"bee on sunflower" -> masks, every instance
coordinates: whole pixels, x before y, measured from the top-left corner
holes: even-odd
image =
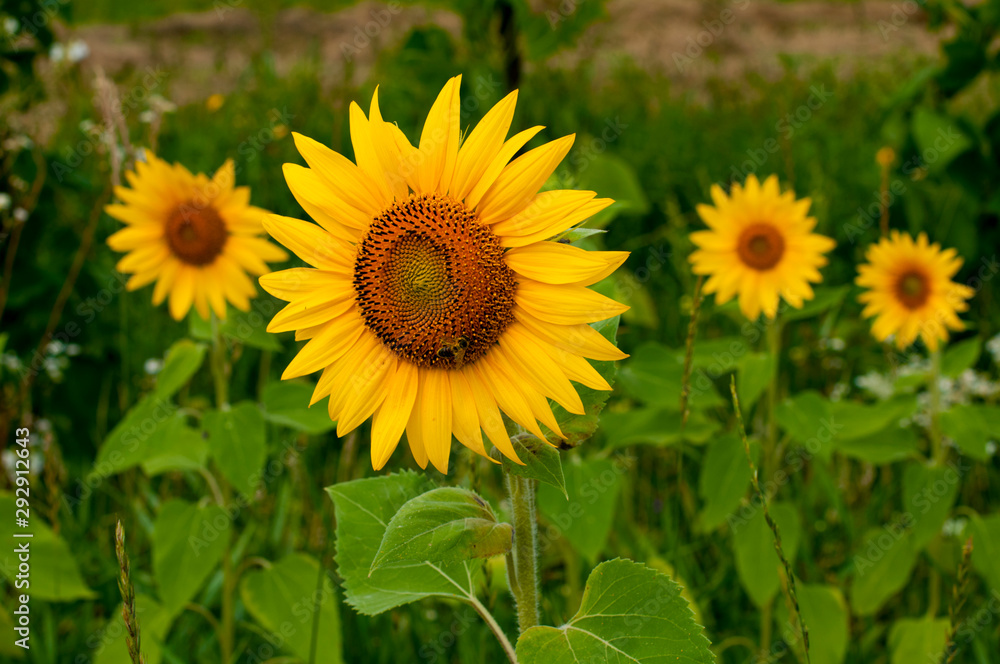
[[[158,306],[169,296],[169,312],[176,321],[184,318],[193,305],[201,316],[207,319],[212,311],[221,319],[226,319],[226,301],[241,310],[248,311],[257,291],[247,273],[262,275],[270,270],[266,263],[287,260],[286,252],[263,238],[262,219],[268,212],[249,204],[250,190],[246,187],[235,187],[235,166],[230,159],[210,178],[203,174],[193,174],[180,164],[170,164],[147,152],[145,161],[137,161],[134,171],[124,173],[131,187],[115,187],[115,195],[122,203],[107,205],[104,211],[127,226],[109,237],[107,243],[113,250],[127,253],[116,265],[116,270],[131,275],[125,286],[131,292],[155,282],[152,300]]]
[[[825,254],[836,246],[832,239],[812,232],[816,225],[816,219],[807,215],[811,202],[808,198],[797,200],[792,191],[781,194],[777,177],[772,175],[761,184],[752,173],[744,185],[734,184],[728,196],[719,185],[713,185],[710,192],[715,206],[700,204],[696,211],[710,229],[691,233],[691,240],[699,248],[688,257],[694,273],[708,277],[703,289],[706,294],[715,293],[717,302],[722,304],[738,296],[740,310],[748,319],[756,320],[762,311],[767,318],[776,318],[780,298],[796,309],[815,296],[810,284],[823,280],[818,269],[828,263]]]
[[[572,134],[515,156],[543,127],[533,127],[507,138],[517,99],[515,91],[494,106],[464,140],[460,140],[460,76],[448,81],[432,106],[416,146],[396,126],[382,119],[376,88],[367,116],[355,102],[350,105],[350,130],[355,162],[300,134],[293,137],[309,168],[287,163],[283,171],[292,193],[316,224],[274,215],[263,222],[269,234],[313,267],[286,270],[262,276],[259,283],[270,293],[290,303],[271,320],[269,332],[295,331],[296,340],[308,340],[281,377],[292,378],[322,371],[311,403],[329,397],[328,413],[342,436],[372,417],[371,456],[374,469],[383,468],[404,432],[416,462],[447,472],[452,438],[485,457],[484,434],[507,457],[517,460],[500,412],[544,440],[539,421],[557,435],[562,435],[547,399],[551,398],[573,414],[585,411],[572,381],[603,391],[611,387],[584,358],[615,361],[626,356],[588,324],[621,314],[627,307],[586,288],[612,273],[627,258],[627,252],[593,252],[548,240],[612,204],[589,191],[539,191],[573,144]]]
[[[968,309],[967,301],[975,293],[970,287],[950,281],[964,262],[953,248],[942,250],[938,243],[930,244],[926,233],[920,233],[915,241],[909,234],[893,230],[889,236],[868,247],[866,254],[867,263],[860,266],[856,284],[868,289],[857,297],[864,306],[863,317],[875,319],[872,325],[872,335],[880,341],[887,341],[892,335],[898,349],[906,348],[920,337],[929,350],[936,351],[940,343],[949,339],[949,330],[960,331],[966,327],[957,314]]]

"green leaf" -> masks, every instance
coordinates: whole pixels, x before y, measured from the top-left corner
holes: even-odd
[[[181,419],[174,419],[168,424],[161,441],[150,451],[152,455],[143,459],[141,465],[144,472],[150,476],[172,471],[195,470],[205,467],[208,454],[208,446],[200,431],[187,426]]]
[[[346,601],[360,613],[374,615],[404,604],[432,596],[443,596],[467,600],[474,579],[482,565],[477,561],[443,565],[424,563],[398,568],[370,570],[391,519],[407,501],[434,487],[425,476],[410,472],[342,483],[326,488],[335,505],[337,550],[335,560],[344,586]]]
[[[155,455],[155,451],[163,447],[167,437],[185,423],[185,419],[175,404],[162,398],[155,391],[141,399],[106,437],[101,446],[88,479],[91,483],[96,478],[109,477],[130,468]]]
[[[802,308],[798,309],[786,306],[781,312],[781,319],[786,322],[813,317],[841,303],[851,288],[848,285],[829,288],[816,288],[814,298],[805,302]]]
[[[371,565],[372,571],[383,568],[407,567],[426,562],[439,564],[460,562],[474,558],[487,558],[508,553],[511,549],[514,528],[508,523],[498,523],[492,508],[478,495],[466,489],[449,487],[434,489],[410,499],[396,513],[389,522],[378,551]]]
[[[699,494],[706,503],[698,517],[697,528],[700,532],[708,532],[720,525],[740,504],[751,484],[751,472],[742,441],[739,436],[733,432],[720,436],[710,443],[702,465],[699,483]]]
[[[36,510],[30,510],[29,517],[30,526],[24,529],[13,527],[17,502],[14,494],[0,492],[0,514],[11,520],[11,527],[5,528],[8,534],[3,539],[4,551],[0,558],[0,576],[15,586],[19,562],[17,548],[25,544],[29,546],[31,571],[28,588],[18,588],[19,592],[29,594],[32,600],[59,602],[93,598],[97,596],[89,587],[81,575],[69,544],[53,531],[41,519]],[[33,533],[31,538],[14,537],[14,533]]]
[[[554,241],[565,242],[576,244],[581,241],[596,235],[600,235],[607,232],[601,229],[591,228],[576,227],[568,229],[552,240]]]
[[[15,640],[21,638],[19,634],[11,638],[7,638],[0,640],[0,655],[18,661],[22,661],[25,657],[26,650],[16,644]],[[14,635],[15,622],[12,615],[6,606],[0,605],[0,629],[5,634]],[[0,351],[2,353],[3,335],[0,335]]]
[[[733,547],[738,575],[752,601],[759,607],[765,606],[777,593],[781,585],[780,569],[782,565],[775,549],[774,535],[766,522],[764,511],[755,501],[753,514],[748,518],[742,516],[729,518],[733,533]],[[783,552],[790,564],[794,564],[801,537],[801,529],[798,512],[792,505],[776,502],[769,505],[769,511],[781,535]]]
[[[742,357],[738,364],[737,387],[741,407],[747,412],[763,393],[770,383],[776,369],[776,365],[772,355],[765,353],[749,353]]]
[[[949,346],[941,356],[941,373],[945,376],[955,378],[968,369],[973,367],[981,354],[982,342],[979,337],[974,337]]]
[[[947,618],[934,619],[925,617],[918,619],[899,619],[893,625],[889,634],[889,647],[892,654],[890,664],[913,664],[923,662],[939,662],[945,647],[950,623]]]
[[[264,388],[262,399],[263,415],[270,422],[315,435],[327,432],[335,428],[336,424],[329,417],[327,408],[321,406],[309,407],[315,385],[294,381],[274,381]]]
[[[535,480],[559,488],[568,497],[560,454],[557,449],[529,434],[522,434],[511,438],[511,442],[518,457],[525,465],[518,464],[500,454],[504,472]]]
[[[836,450],[845,455],[875,464],[884,464],[916,456],[919,441],[916,432],[911,428],[903,428],[896,425],[891,425],[885,430],[859,438],[837,441]]]
[[[829,402],[817,392],[807,389],[777,404],[775,411],[775,417],[779,426],[786,432],[793,441],[805,447],[810,454],[815,454],[826,460],[830,458],[837,423],[832,418]]]
[[[166,354],[163,367],[157,376],[156,393],[161,399],[168,399],[187,383],[202,365],[206,350],[206,345],[196,343],[188,339],[181,339],[172,345]]]
[[[283,348],[276,335],[267,333],[266,329],[268,322],[277,310],[271,301],[254,300],[254,306],[248,313],[229,308],[226,320],[218,322],[220,332],[226,340],[269,351],[280,352]],[[203,319],[195,310],[188,316],[190,324],[189,329],[192,337],[207,341],[213,341],[211,321]]]
[[[617,559],[599,564],[588,579],[579,611],[562,627],[535,626],[525,631],[518,640],[516,648],[517,659],[522,664],[577,664],[581,662],[629,662],[653,664],[663,662],[712,663],[716,660],[709,648],[710,644],[681,594],[681,587],[668,576],[631,561]]]
[[[579,172],[577,179],[578,188],[596,191],[599,196],[611,198],[616,202],[590,218],[585,225],[591,228],[604,228],[616,217],[622,214],[640,216],[646,214],[650,208],[650,203],[631,164],[622,158],[606,153],[594,155],[586,164],[586,168]]]
[[[608,439],[607,448],[614,449],[640,444],[660,446],[668,446],[684,441],[700,444],[710,439],[720,427],[718,421],[709,418],[701,411],[691,411],[685,427],[681,427],[681,413],[676,410],[656,407],[654,408],[640,408],[623,412],[606,412],[602,417],[603,424],[602,429]]]
[[[173,616],[151,597],[137,592],[135,601],[137,619],[140,626],[140,646],[146,664],[159,664],[162,659],[162,644],[173,620]],[[119,604],[111,615],[111,620],[106,626],[100,639],[98,648],[94,656],[94,664],[132,664],[132,659],[128,652],[126,641],[126,632],[122,612],[122,604]]]
[[[962,477],[956,466],[929,466],[921,459],[907,465],[903,477],[904,512],[913,516],[913,523],[911,527],[915,549],[921,549],[938,533],[949,514],[957,496]]]
[[[971,535],[973,539],[973,550],[971,556],[971,561],[974,568],[992,587],[995,592],[1000,593],[1000,566],[996,565],[1000,557],[1000,513],[985,516],[973,515],[970,519],[969,524]]]
[[[341,626],[334,584],[315,559],[303,553],[292,553],[265,569],[258,569],[246,573],[240,585],[240,596],[248,611],[259,624],[272,634],[271,641],[306,662],[311,661],[314,631],[316,652],[322,661],[337,664],[343,662]]]
[[[575,385],[585,410],[585,415],[577,415],[568,412],[558,404],[552,404],[552,409],[559,426],[566,438],[562,440],[553,434],[548,438],[554,445],[576,447],[591,437],[597,428],[601,412],[611,393],[606,390],[595,390],[582,385]],[[614,317],[591,325],[609,341],[616,343],[619,316]],[[616,366],[614,361],[589,361],[596,371],[613,387],[615,381]]]
[[[648,342],[641,345],[633,351],[628,361],[619,372],[619,380],[625,392],[639,401],[679,411],[683,376],[683,359],[677,357],[673,350],[654,342]]]
[[[265,421],[258,407],[253,402],[243,402],[226,411],[207,411],[203,418],[203,426],[208,435],[207,442],[212,455],[226,479],[245,496],[251,496],[260,480],[260,473],[266,459]]]
[[[845,600],[839,588],[820,584],[806,584],[796,582],[796,592],[802,617],[809,631],[811,664],[842,664],[847,650],[849,633],[849,615]],[[797,652],[801,652],[801,633],[797,622],[788,619],[786,606],[783,602],[778,604],[780,618],[786,625],[784,637],[786,643],[795,644]]]
[[[935,173],[941,172],[957,156],[973,146],[972,141],[963,133],[955,120],[945,115],[936,113],[923,106],[919,106],[914,112],[912,122],[912,128],[913,136],[918,148],[922,154],[934,154],[938,157],[933,161],[928,160],[928,171]]]
[[[1000,406],[984,405],[959,404],[940,414],[940,423],[942,430],[965,454],[979,461],[984,461],[989,458],[987,443],[992,440],[996,440],[1000,429]]]
[[[174,499],[162,504],[154,525],[153,540],[153,571],[158,584],[162,606],[169,616],[175,616],[196,593],[221,560],[228,540],[231,535],[232,522],[224,510],[216,505],[199,506],[182,500]]]
[[[593,564],[604,549],[613,521],[623,476],[628,470],[629,461],[623,457],[582,459],[577,455],[568,455],[563,466],[568,498],[560,491],[548,485],[539,485],[537,497],[539,509],[548,524],[544,532],[545,539],[549,541],[560,534],[570,542],[583,558]]]
[[[902,522],[895,522],[884,527],[871,530],[865,535],[860,546],[852,558],[851,605],[854,613],[864,616],[875,614],[887,601],[905,587],[917,561],[918,553],[911,535]]]
[[[916,400],[909,396],[900,396],[875,405],[869,405],[848,401],[828,402],[834,424],[833,429],[838,440],[855,440],[881,432],[892,425],[898,427],[900,421],[911,416],[917,408]]]

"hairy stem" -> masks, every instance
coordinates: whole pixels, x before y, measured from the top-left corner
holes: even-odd
[[[506,480],[510,497],[514,531],[514,540],[511,554],[508,558],[508,573],[511,589],[516,601],[518,618],[519,632],[523,632],[539,623],[538,575],[537,564],[537,536],[535,494],[535,481],[507,473]]]

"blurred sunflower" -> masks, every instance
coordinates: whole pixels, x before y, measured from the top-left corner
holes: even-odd
[[[968,310],[967,300],[975,293],[970,287],[950,281],[964,262],[953,248],[942,250],[938,244],[929,244],[926,234],[921,233],[915,242],[910,235],[893,230],[889,237],[884,237],[866,250],[867,264],[860,266],[856,284],[868,289],[857,298],[866,306],[862,315],[875,318],[871,332],[876,339],[884,341],[894,334],[896,346],[901,349],[913,343],[919,335],[931,351],[937,350],[940,341],[948,341],[949,330],[964,330],[964,324],[956,314]]]
[[[717,302],[725,303],[738,293],[740,310],[752,321],[763,312],[769,319],[776,316],[780,297],[797,309],[806,301],[815,297],[809,282],[819,282],[823,279],[817,269],[827,264],[824,254],[836,246],[832,239],[811,232],[817,221],[807,215],[811,199],[796,200],[793,192],[780,193],[777,176],[772,175],[761,185],[755,175],[749,175],[744,188],[735,183],[729,196],[717,185],[712,186],[711,195],[716,206],[698,205],[697,212],[711,230],[693,232],[690,237],[698,248],[689,258],[694,274],[709,275],[704,287],[705,293],[715,293]]]
[[[268,211],[249,205],[250,192],[248,187],[234,187],[236,171],[230,159],[210,179],[204,174],[195,175],[179,164],[172,165],[148,153],[146,162],[137,162],[135,172],[125,172],[131,188],[115,187],[115,195],[124,203],[105,206],[106,213],[127,225],[106,240],[113,250],[126,253],[115,268],[131,276],[126,285],[127,290],[135,290],[154,282],[153,303],[158,306],[169,294],[169,311],[174,319],[181,320],[193,304],[202,318],[208,318],[212,309],[219,318],[226,319],[226,300],[239,309],[249,311],[249,298],[256,296],[256,290],[247,272],[257,275],[269,272],[266,262],[284,261],[288,257],[285,251],[259,236],[263,233],[261,221]]]
[[[319,225],[273,215],[263,222],[271,235],[315,268],[297,268],[266,275],[260,281],[265,290],[291,303],[272,319],[269,332],[296,330],[296,339],[310,339],[283,373],[285,379],[322,371],[311,403],[329,396],[328,410],[342,436],[372,416],[372,464],[377,470],[384,466],[404,431],[416,461],[447,473],[452,435],[475,452],[486,456],[482,433],[509,458],[517,460],[499,411],[544,440],[538,421],[562,436],[546,397],[581,415],[585,409],[570,380],[604,391],[611,388],[584,358],[613,361],[626,356],[588,324],[620,314],[627,307],[585,288],[611,274],[627,257],[627,252],[593,252],[547,240],[611,204],[588,191],[538,191],[570,149],[574,136],[566,136],[512,158],[542,127],[533,127],[506,140],[518,93],[502,99],[461,142],[460,137],[459,76],[448,81],[430,110],[417,146],[413,146],[395,125],[382,120],[376,89],[367,118],[357,103],[350,106],[350,131],[357,164],[301,134],[293,136],[310,169],[286,163],[284,174],[294,196]]]

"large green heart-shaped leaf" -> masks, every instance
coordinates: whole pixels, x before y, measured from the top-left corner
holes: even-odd
[[[616,559],[601,564],[593,570],[588,580],[578,612],[562,627],[534,626],[523,633],[517,643],[517,657],[520,664],[578,664],[582,662],[633,662],[638,664],[670,662],[705,664],[715,662],[702,628],[696,622],[687,602],[681,595],[681,587],[668,576],[631,561]]]
[[[305,661],[320,661],[338,664],[342,661],[342,634],[335,590],[332,582],[316,560],[303,553],[292,553],[269,567],[248,572],[240,583],[240,595],[247,609],[257,622],[271,633],[273,642]],[[317,660],[312,658],[314,635]]]
[[[390,520],[371,567],[373,571],[382,568],[405,567],[426,562],[439,563],[454,563],[476,558],[486,558],[507,553],[512,546],[513,528],[509,523],[498,523],[492,508],[478,495],[466,489],[448,487],[433,489],[406,502]]]
[[[917,561],[918,553],[911,535],[901,522],[869,531],[863,539],[861,545],[852,558],[854,576],[851,583],[851,607],[857,615],[873,615],[887,601],[905,586]]]
[[[226,479],[245,496],[251,495],[260,481],[261,469],[266,459],[266,423],[258,407],[253,402],[244,402],[233,406],[230,410],[206,412],[203,419],[203,425],[208,435],[208,445],[215,460]]]
[[[433,563],[414,563],[409,566],[370,570],[391,519],[407,501],[433,488],[433,484],[423,475],[406,472],[397,474],[342,483],[326,488],[335,505],[337,550],[335,558],[339,574],[343,579],[346,600],[359,612],[372,615],[430,596],[444,596],[467,600],[472,592],[482,565],[477,561],[437,565]]]
[[[153,571],[159,587],[162,606],[170,616],[175,616],[196,593],[221,560],[229,537],[232,524],[230,518],[222,508],[214,504],[201,507],[192,503],[175,499],[162,504],[154,526],[153,539]]]

